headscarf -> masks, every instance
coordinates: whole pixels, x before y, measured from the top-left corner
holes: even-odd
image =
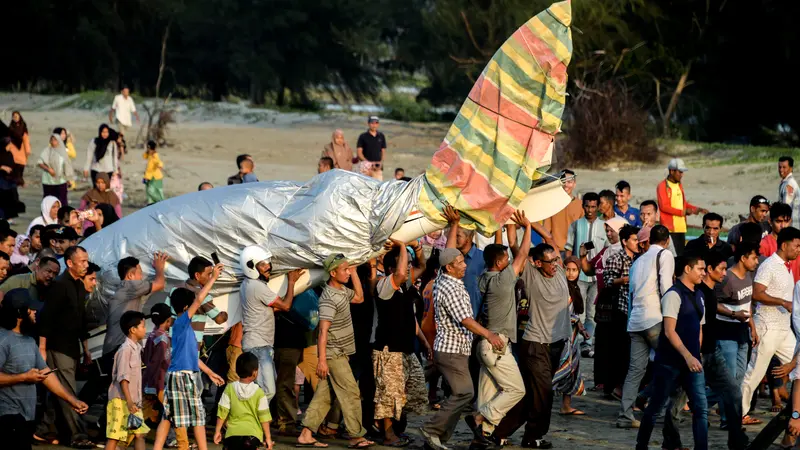
[[[59,140],[61,140],[66,146],[66,139],[62,139],[61,137],[61,133],[64,132],[68,134],[66,129],[62,127],[57,127],[53,129],[52,134],[57,135],[58,135]]]
[[[325,145],[323,155],[333,159],[335,167],[345,170],[352,170],[352,165],[353,151],[344,138],[344,134],[341,129],[337,129],[332,133],[331,142]],[[340,145],[336,143],[336,135],[341,134],[344,142]]]
[[[47,196],[42,200],[41,207],[41,215],[32,220],[27,230],[26,234],[30,235],[33,227],[37,225],[47,226],[59,223],[58,222],[57,218],[53,220],[50,216],[50,210],[55,203],[60,203],[59,199],[53,196]]]
[[[103,215],[103,221],[102,228],[106,228],[114,223],[119,220],[119,216],[117,214],[115,210],[111,205],[102,203],[96,206],[95,209],[99,209]],[[84,231],[84,238],[87,238],[97,232],[96,226],[93,225]]]
[[[60,173],[63,169],[62,161],[68,161],[69,159],[66,148],[61,138],[60,134],[53,133],[50,137],[56,139],[58,146],[53,148],[48,141],[48,147],[50,150],[50,156],[47,161],[46,161],[49,167],[56,171],[56,176],[67,176],[71,174]],[[62,158],[54,158],[59,155]]]
[[[30,263],[31,258],[30,251],[28,255],[22,255],[20,252],[20,248],[22,244],[26,241],[30,241],[29,236],[21,234],[16,237],[16,241],[15,246],[13,253],[10,258],[10,263],[13,265],[20,265],[18,264],[27,265]]]
[[[584,303],[578,283],[578,279],[571,281],[567,278],[569,293],[573,303],[573,312],[578,315],[582,314],[584,311]],[[564,264],[565,268],[568,263],[573,263],[577,265],[579,272],[581,269],[581,264],[579,259],[575,256],[570,256],[565,259]]]
[[[106,190],[102,192],[98,190],[96,186],[87,191],[82,197],[82,200],[86,201],[87,205],[93,202],[96,204],[108,204],[114,207],[119,203],[119,198],[110,188],[110,179],[106,173],[101,172],[97,174],[96,178],[104,181],[106,186]]]
[[[20,112],[18,111],[12,111],[12,119],[9,125],[9,130],[12,140],[17,147],[22,147],[23,140],[24,134],[28,132],[27,126]],[[13,122],[13,114],[18,114],[20,118],[19,122]]]
[[[105,155],[107,151],[108,144],[112,141],[112,135],[110,127],[105,124],[101,124],[98,130],[98,135],[95,139],[94,137],[95,149],[94,153],[95,157],[95,161],[100,161]],[[109,129],[109,134],[108,138],[102,138],[102,133],[103,129]]]

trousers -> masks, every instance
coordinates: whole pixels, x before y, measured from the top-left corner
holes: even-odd
[[[506,345],[502,354],[495,353],[490,343],[482,338],[478,345],[478,357],[481,363],[479,382],[478,399],[477,403],[479,412],[486,420],[483,427],[484,431],[491,432],[514,406],[524,398],[525,392],[525,385],[518,365],[511,351],[510,345]]]
[[[758,345],[753,348],[751,356],[741,387],[742,399],[742,410],[747,412],[754,391],[763,378],[773,356],[777,356],[782,364],[786,364],[793,358],[796,341],[795,337],[790,329],[782,330],[771,329],[765,324],[757,320],[755,324],[760,341]]]
[[[451,388],[451,395],[441,405],[441,409],[434,414],[423,427],[424,431],[431,435],[438,436],[442,444],[450,439],[463,411],[470,405],[474,394],[473,382],[469,372],[469,355],[440,352],[436,351],[434,355],[434,363]]]
[[[350,436],[355,437],[365,436],[366,432],[362,424],[362,418],[360,392],[349,364],[347,356],[341,355],[327,360],[329,372],[327,378],[319,380],[314,396],[307,409],[302,425],[314,432],[318,430],[331,408],[334,394],[341,408],[344,419],[345,426]]]

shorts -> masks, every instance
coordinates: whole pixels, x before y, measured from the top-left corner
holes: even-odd
[[[144,424],[139,428],[134,430],[129,430],[127,427],[129,412],[126,401],[119,398],[109,399],[107,406],[107,418],[106,437],[109,439],[127,443],[136,435],[146,435],[150,432],[150,428]],[[141,408],[134,415],[143,419],[143,412]]]
[[[298,367],[296,367],[295,380],[295,385],[304,385],[305,381],[305,375],[302,370]]]
[[[197,385],[197,378],[194,372],[167,372],[165,381],[164,408],[165,416],[176,428],[200,426],[205,426],[205,411],[201,399],[202,387]]]

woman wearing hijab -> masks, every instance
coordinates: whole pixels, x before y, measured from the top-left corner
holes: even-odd
[[[117,145],[111,134],[110,128],[105,123],[99,127],[98,136],[91,140],[88,146],[86,160],[83,172],[85,178],[88,178],[90,171],[93,185],[95,184],[95,180],[98,173],[106,173],[110,178],[119,170]]]
[[[58,198],[51,196],[47,196],[42,200],[41,207],[41,215],[32,220],[26,232],[30,237],[32,228],[37,225],[45,226],[58,224],[58,212],[62,205]]]
[[[334,168],[350,171],[352,170],[353,151],[346,142],[342,129],[337,129],[333,132],[331,142],[325,145],[322,153],[322,157],[330,157],[334,162]]]
[[[569,256],[564,264],[570,296],[569,303],[572,331],[569,339],[562,351],[559,364],[552,381],[554,391],[562,395],[561,415],[586,415],[583,411],[576,409],[571,406],[572,397],[584,395],[585,391],[584,380],[580,372],[580,341],[577,336],[583,335],[585,339],[587,334],[581,323],[578,315],[583,312],[584,304],[578,284],[578,278],[580,271],[580,260],[574,256]]]
[[[68,154],[69,158],[73,160],[77,158],[77,153],[75,149],[73,141],[74,141],[73,135],[66,128],[58,127],[53,130],[52,134],[59,134],[64,144]]]
[[[84,238],[88,238],[93,234],[111,225],[120,219],[111,205],[101,203],[95,208],[95,212],[91,220],[93,225],[85,230],[84,234]]]
[[[27,266],[31,261],[30,244],[30,240],[27,235],[20,234],[16,238],[15,247],[13,253],[10,257],[10,262],[13,267]]]
[[[24,186],[24,182],[22,178],[24,170],[31,152],[30,140],[27,126],[19,111],[12,111],[12,120],[9,126],[10,137],[14,143],[20,150],[19,152],[14,154],[17,167],[15,168],[18,174],[20,186]]]
[[[57,198],[63,206],[68,205],[67,192],[67,182],[74,179],[74,175],[72,165],[62,141],[60,135],[52,134],[50,140],[49,145],[43,151],[37,163],[38,167],[42,169],[42,183],[44,196],[53,196]]]
[[[114,209],[117,216],[122,218],[122,209],[118,197],[114,192],[110,190],[110,179],[106,173],[99,173],[95,181],[95,186],[87,191],[82,197],[79,209],[82,211],[95,208],[100,204],[108,204]]]

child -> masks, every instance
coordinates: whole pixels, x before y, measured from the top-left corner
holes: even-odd
[[[162,302],[153,306],[150,313],[152,321],[155,327],[148,337],[144,349],[142,361],[144,365],[143,376],[144,403],[146,412],[145,417],[156,423],[164,401],[164,390],[166,373],[171,361],[171,340],[169,334],[169,330],[173,323],[170,307]]]
[[[218,415],[214,437],[214,443],[219,444],[222,440],[221,428],[227,423],[227,429],[225,435],[225,449],[230,450],[254,450],[264,444],[268,449],[272,449],[273,445],[271,438],[269,424],[271,417],[269,409],[269,403],[263,390],[254,382],[258,374],[259,363],[257,358],[253,353],[245,352],[236,361],[236,370],[239,380],[227,385],[218,404]]]
[[[147,165],[143,180],[143,182],[146,186],[147,201],[148,205],[164,200],[163,185],[163,175],[162,170],[164,166],[156,151],[156,142],[151,140],[147,144],[147,149],[143,156],[147,161]]]
[[[150,430],[143,422],[143,415],[141,410],[142,396],[141,347],[138,343],[146,336],[145,317],[140,311],[126,311],[120,319],[120,326],[127,337],[125,341],[115,355],[112,373],[112,383],[108,390],[107,421],[107,427],[106,431],[107,441],[105,448],[109,450],[115,450],[119,441],[123,441],[123,446],[128,446],[132,434],[135,439],[135,450],[145,450],[145,438]],[[140,427],[129,428],[130,423],[129,415],[133,415],[139,418]]]
[[[199,371],[206,373],[216,385],[223,385],[224,381],[199,360],[199,353],[196,337],[191,326],[193,317],[210,291],[221,272],[223,265],[215,266],[208,281],[197,294],[183,287],[174,289],[170,295],[170,303],[177,315],[172,327],[171,361],[166,373],[164,393],[164,415],[167,420],[163,420],[159,423],[154,444],[154,450],[162,450],[170,428],[170,422],[175,428],[192,427],[199,450],[208,450],[205,431],[205,413],[201,398],[202,385],[198,383]]]
[[[258,179],[254,172],[254,163],[252,159],[246,159],[242,162],[240,172],[242,176],[242,183],[258,182]]]

